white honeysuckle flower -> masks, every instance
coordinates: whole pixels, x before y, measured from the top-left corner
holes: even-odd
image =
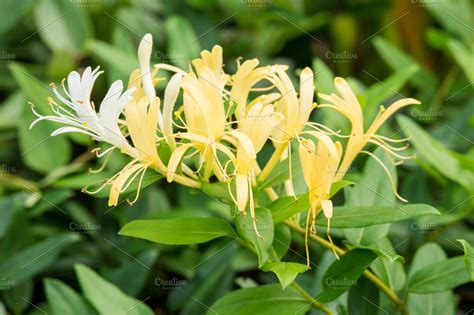
[[[123,83],[119,80],[113,82],[101,103],[97,113],[94,104],[90,99],[91,92],[96,79],[104,71],[99,71],[99,66],[92,71],[90,67],[87,67],[81,76],[77,71],[71,72],[67,78],[67,88],[64,79],[61,83],[65,95],[61,94],[54,83],[51,84],[53,92],[62,104],[56,103],[51,97],[49,101],[53,111],[57,115],[41,115],[33,108],[33,112],[38,118],[30,124],[30,129],[38,122],[45,120],[61,123],[68,126],[58,128],[50,135],[54,136],[65,133],[81,133],[89,135],[96,140],[109,143],[114,147],[119,148],[131,156],[136,156],[136,151],[130,145],[122,133],[118,125],[118,120],[122,111],[131,99],[134,88],[123,91]]]

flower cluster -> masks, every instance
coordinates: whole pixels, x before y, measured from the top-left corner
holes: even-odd
[[[120,194],[136,179],[141,183],[146,170],[151,169],[163,175],[170,182],[175,182],[194,188],[200,188],[202,183],[214,179],[226,184],[231,198],[242,215],[249,211],[253,219],[255,231],[258,235],[255,212],[255,187],[269,176],[279,162],[292,157],[291,142],[296,141],[305,181],[308,187],[310,207],[305,230],[315,232],[315,220],[320,208],[328,220],[328,230],[333,208],[329,195],[332,184],[343,178],[358,153],[366,153],[381,163],[393,184],[390,174],[379,158],[363,148],[369,143],[379,146],[400,160],[411,158],[398,153],[406,147],[397,147],[392,144],[401,141],[377,135],[377,130],[397,110],[407,105],[420,103],[413,99],[401,99],[387,108],[382,108],[368,129],[364,131],[364,118],[360,104],[346,81],[340,77],[334,80],[339,94],[318,94],[323,104],[314,103],[314,74],[310,68],[302,69],[297,90],[293,84],[284,65],[259,66],[258,60],[237,61],[237,71],[231,75],[224,72],[222,47],[214,46],[211,51],[203,51],[200,58],[193,60],[189,70],[166,64],[149,65],[152,49],[152,35],[146,34],[141,41],[138,50],[139,69],[131,72],[126,90],[120,80],[113,82],[98,109],[90,99],[94,82],[103,71],[88,68],[81,74],[73,70],[62,83],[62,92],[52,83],[52,89],[57,100],[49,99],[54,115],[44,116],[33,110],[38,117],[32,124],[45,120],[61,123],[62,127],[53,132],[52,136],[73,132],[87,134],[97,141],[108,143],[110,147],[103,152],[97,151],[99,158],[117,148],[132,159],[123,169],[103,184],[98,190],[110,185],[109,206],[117,205]],[[321,124],[309,121],[310,114],[316,108],[329,108],[338,112],[349,120],[352,126],[350,135],[342,135]],[[267,142],[274,147],[274,153],[263,166],[257,160],[257,156]],[[166,71],[169,78],[162,97],[158,96],[156,86],[167,79],[159,76],[160,71]],[[294,196],[291,176],[285,182],[286,194]],[[158,153],[159,146],[166,146],[172,154],[165,158]],[[279,197],[271,187],[265,190],[272,200]],[[139,195],[139,188],[135,198],[128,203],[134,203]],[[344,148],[337,138],[346,143]]]

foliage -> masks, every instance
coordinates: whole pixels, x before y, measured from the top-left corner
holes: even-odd
[[[349,1],[342,7],[334,1],[178,1],[8,0],[0,2],[0,87],[3,98],[0,108],[1,161],[0,185],[0,314],[156,314],[291,314],[296,313],[369,314],[384,313],[425,314],[429,308],[433,314],[453,314],[472,309],[473,254],[474,166],[474,123],[472,5],[468,0],[453,1]],[[107,207],[108,190],[92,196],[78,192],[85,186],[98,187],[129,162],[121,153],[113,151],[102,173],[90,173],[101,166],[91,150],[99,145],[79,133],[50,137],[57,125],[46,120],[28,129],[35,117],[26,103],[30,100],[41,115],[52,114],[47,100],[52,94],[48,82],[60,82],[70,71],[100,64],[107,72],[98,80],[93,95],[102,96],[117,77],[126,81],[130,72],[137,68],[136,47],[145,32],[154,36],[153,63],[169,63],[184,68],[203,50],[218,44],[224,47],[226,68],[235,69],[235,58],[259,58],[262,64],[289,64],[291,77],[295,83],[301,69],[312,64],[317,93],[335,93],[334,75],[347,77],[370,123],[380,107],[411,94],[423,104],[408,109],[383,127],[384,134],[398,138],[407,137],[417,158],[389,171],[398,181],[399,193],[411,202],[405,205],[396,200],[385,172],[373,159],[357,158],[344,179],[332,186],[331,197],[335,204],[330,233],[336,245],[334,249],[324,236],[328,222],[321,213],[316,219],[317,235],[310,235],[311,269],[306,268],[304,229],[309,202],[299,158],[296,153],[290,165],[297,197],[283,196],[274,201],[261,197],[256,213],[263,240],[254,233],[251,216],[241,217],[230,203],[226,184],[204,183],[200,191],[166,182],[160,175],[146,171],[139,200],[130,207],[125,201],[137,193],[138,180],[123,192],[118,206]],[[256,188],[260,193],[272,186],[279,194],[290,176],[289,162],[285,160]],[[349,134],[349,122],[327,109],[316,110],[310,119]],[[169,160],[169,147],[159,146],[159,156]],[[267,161],[273,151],[269,144],[260,153]],[[389,159],[380,149],[375,152],[383,160]],[[159,94],[163,95],[164,85],[158,85]]]

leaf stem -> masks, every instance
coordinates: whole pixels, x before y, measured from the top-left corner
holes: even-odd
[[[333,315],[332,311],[323,304],[319,302],[316,300],[303,289],[300,285],[295,282],[294,281],[291,285],[299,294],[309,302],[310,302],[313,307],[322,311],[326,314],[329,315]]]
[[[368,270],[365,270],[363,274],[366,278],[379,288],[396,306],[402,314],[407,315],[408,313],[404,307],[404,303],[403,302],[392,289],[387,286],[383,281],[374,274]],[[310,238],[314,240],[320,244],[324,247],[331,250],[334,248],[335,252],[339,255],[344,255],[346,251],[343,249],[335,245],[333,246],[330,242],[319,236],[314,234],[310,234]],[[300,234],[304,235],[305,231],[303,228],[291,221],[287,220],[288,221],[283,222],[292,229]]]

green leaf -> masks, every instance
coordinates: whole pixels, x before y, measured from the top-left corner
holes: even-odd
[[[404,260],[402,256],[398,255],[396,249],[400,247],[406,243],[406,240],[399,243],[394,247],[388,237],[384,237],[371,245],[383,253],[383,257],[376,259],[370,266],[373,271],[388,287],[395,291],[401,290],[404,287],[406,279],[406,275],[403,264]]]
[[[414,85],[420,88],[428,90],[433,90],[433,87],[436,86],[436,77],[425,69],[421,67],[413,57],[400,50],[387,40],[381,37],[376,37],[373,42],[374,46],[378,53],[387,64],[395,71],[403,68],[407,68],[413,66],[417,67],[420,69],[412,76],[411,81]]]
[[[261,267],[262,271],[270,272],[274,272],[277,276],[280,282],[283,289],[287,287],[294,281],[298,274],[304,272],[308,270],[307,266],[302,264],[290,262],[268,262]]]
[[[410,142],[412,143],[422,159],[426,161],[435,169],[446,177],[463,186],[467,191],[472,192],[474,191],[474,173],[463,167],[461,161],[449,150],[409,118],[402,116],[398,116],[397,120],[401,128],[407,136],[411,137]]]
[[[74,242],[78,241],[80,237],[76,234],[72,233],[65,233],[60,235],[51,237],[27,248],[4,260],[0,265],[0,279],[7,279],[17,284],[33,277],[47,268],[56,261],[60,253]]]
[[[429,205],[423,204],[410,204],[406,205],[375,206],[359,207],[335,207],[333,216],[331,220],[331,227],[340,228],[348,228],[365,227],[380,224],[395,222],[423,215],[438,215],[440,214],[436,209]],[[318,216],[315,224],[322,226],[327,226],[327,220],[322,216]]]
[[[18,193],[3,197],[0,201],[0,238],[2,238],[6,233],[10,225],[14,218],[14,215],[17,210],[18,209],[22,208],[24,204],[24,200],[26,197],[25,193]]]
[[[118,268],[113,270],[106,278],[124,291],[128,295],[133,296],[137,296],[143,288],[147,280],[150,273],[151,267],[155,262],[158,256],[158,253],[156,249],[151,249],[146,251],[145,251],[136,256],[136,261],[134,260],[128,261]]]
[[[334,83],[334,75],[331,69],[319,58],[315,58],[313,61],[313,71],[318,75],[315,75],[315,86],[319,94],[320,93],[329,94],[334,92],[336,89]]]
[[[275,224],[281,223],[295,214],[305,211],[309,210],[309,204],[308,193],[300,195],[295,198],[291,196],[281,197],[276,200],[268,206],[272,214],[273,220]],[[339,190],[348,185],[356,184],[354,182],[343,180],[337,182],[332,185],[331,190],[330,197],[334,196]]]
[[[51,209],[58,211],[57,207],[63,202],[73,196],[73,192],[69,190],[53,190],[45,193],[36,205],[29,210],[29,215],[33,217],[38,216]]]
[[[20,121],[19,128],[19,138],[21,157],[28,166],[34,170],[41,173],[47,173],[63,165],[70,160],[71,150],[70,144],[65,137],[51,137],[51,133],[56,129],[56,124],[47,121],[43,121],[34,126],[33,130],[28,129],[30,125],[36,117],[25,103],[23,113]],[[10,63],[9,68],[18,84],[19,84],[26,97],[34,103],[41,114],[48,114],[50,110],[47,104],[47,99],[51,94],[46,86],[27,72],[25,68],[19,64],[15,63]],[[56,148],[61,148],[61,154],[58,154]]]
[[[97,313],[80,295],[67,285],[59,280],[53,279],[44,279],[44,288],[47,298],[50,307],[53,315],[66,315],[85,314],[92,315]]]
[[[474,54],[473,50],[469,51],[467,47],[460,42],[454,39],[450,39],[448,42],[448,47],[455,60],[464,72],[466,76],[472,85],[474,85],[474,69],[473,64],[474,58]]]
[[[68,51],[76,54],[81,51],[84,44],[85,39],[91,36],[91,24],[86,15],[83,9],[76,5],[58,0],[44,0],[36,3],[34,14],[37,27],[39,34],[48,47],[56,51]]]
[[[361,277],[357,282],[357,284],[350,289],[348,297],[348,310],[350,315],[356,315],[379,314],[379,296],[380,296],[378,288],[374,284],[364,277]]]
[[[437,293],[423,294],[409,293],[407,297],[407,307],[411,315],[412,314],[423,314],[427,309],[431,310],[433,315],[454,315],[457,302],[455,302],[454,295],[451,291],[446,291]],[[419,248],[416,252],[412,261],[409,272],[410,277],[416,272],[429,265],[436,262],[440,262],[446,259],[447,257],[442,248],[437,243],[427,243]]]
[[[381,165],[374,159],[370,157],[367,161],[362,175],[356,186],[347,190],[349,191],[345,205],[346,207],[367,206],[395,205],[396,199],[390,180]],[[376,225],[365,228],[351,229],[345,229],[344,234],[350,243],[368,245],[378,240],[387,235],[390,225],[384,224],[382,225]],[[397,175],[395,167],[390,161],[387,153],[382,148],[378,148],[374,153],[386,166],[396,184]]]
[[[94,56],[118,73],[119,76],[123,79],[127,79],[131,72],[139,67],[137,57],[104,42],[96,40],[90,40],[87,44],[88,49],[91,51]]]
[[[156,243],[172,245],[180,245],[202,243],[209,241],[216,238],[225,236],[235,238],[236,235],[231,226],[225,221],[221,219],[212,217],[187,217],[185,218],[179,218],[160,220],[136,220],[127,224],[120,230],[119,234],[148,240]]]
[[[465,240],[461,239],[457,241],[462,244],[462,245],[464,249],[464,254],[466,269],[468,271],[471,281],[474,281],[474,248]]]
[[[255,211],[255,215],[257,219],[256,226],[258,233],[260,233],[261,237],[258,236],[256,230],[255,232],[254,223],[252,217],[248,214],[244,216],[239,214],[234,218],[236,230],[241,237],[251,243],[255,249],[258,255],[259,267],[266,263],[269,258],[268,250],[271,246],[274,238],[274,224],[272,220],[272,216],[269,210],[265,208],[257,208]]]
[[[459,0],[455,1],[441,1],[433,2],[427,1],[424,5],[433,16],[443,27],[443,28],[460,37],[468,43],[472,38],[472,28],[468,27],[472,24],[472,15],[471,17],[472,8],[469,0]]]
[[[279,162],[269,175],[259,186],[260,190],[269,187],[273,187],[282,184],[290,178],[290,174],[289,159],[285,159]],[[296,153],[292,158],[291,165],[293,179],[302,176],[302,170],[300,165],[300,161]]]
[[[310,306],[308,302],[298,295],[295,291],[290,288],[283,290],[279,284],[271,284],[252,288],[241,289],[229,293],[219,300],[209,308],[208,315],[224,315],[228,314],[239,315],[257,314],[262,315],[287,314],[294,314],[299,313],[303,314],[309,310]]]
[[[466,268],[463,255],[457,257],[451,258],[443,261],[431,264],[422,268],[416,272],[410,277],[408,285],[408,291],[416,293],[429,293],[445,291],[452,289],[462,284],[470,282],[470,278]]]
[[[25,98],[22,92],[18,90],[18,92],[10,94],[2,103],[0,107],[0,129],[5,129],[12,128],[16,127],[19,123],[23,111],[26,107],[25,104],[27,103]]]
[[[273,244],[269,250],[270,256],[271,261],[280,261],[287,252],[291,244],[292,238],[290,228],[286,225],[281,223],[274,226],[274,235]]]
[[[31,301],[33,297],[33,279],[29,279],[29,280],[21,282],[20,284],[17,284],[10,288],[2,294],[2,298],[6,305],[8,309],[10,309],[13,314],[24,314],[26,310],[30,307],[29,301]]]
[[[13,26],[21,15],[23,14],[31,2],[31,0],[4,0],[0,2],[0,12],[4,13],[0,21],[0,34],[2,34]]]
[[[33,102],[37,108],[36,108],[40,113],[45,114],[53,113],[52,112],[48,103],[48,97],[52,97],[53,94],[48,85],[45,84],[38,79],[29,72],[25,66],[19,63],[13,62],[8,65],[11,72],[12,72],[13,76],[23,92],[28,101]],[[24,104],[24,109],[29,111],[27,104]]]
[[[367,91],[367,101],[365,106],[365,110],[370,112],[371,114],[375,114],[378,109],[378,106],[382,105],[382,102],[386,100],[393,95],[398,93],[401,89],[414,74],[419,70],[419,66],[415,64],[412,64],[407,67],[397,70],[395,73],[383,81],[373,84]]]
[[[35,171],[45,174],[50,172],[65,164],[70,160],[71,154],[71,147],[69,142],[66,137],[62,136],[51,137],[51,133],[56,129],[50,122],[41,121],[30,130],[29,126],[36,117],[26,108],[19,125],[19,141],[21,156],[25,164]],[[56,148],[61,148],[60,153]]]
[[[172,63],[181,68],[187,69],[191,60],[198,57],[201,50],[198,39],[191,25],[188,20],[180,16],[172,15],[165,21],[165,32],[167,39],[168,46],[167,51]]]
[[[100,314],[118,314],[141,315],[154,315],[153,311],[144,303],[141,301],[128,296],[115,286],[102,278],[93,270],[83,265],[75,265],[75,270],[83,293],[89,302],[97,309]]]
[[[403,256],[399,255],[391,248],[387,251],[384,251],[384,250],[380,248],[380,243],[381,245],[384,241],[389,239],[386,237],[382,239],[371,245],[357,245],[346,242],[343,241],[344,245],[350,250],[357,248],[370,250],[377,254],[380,257],[387,258],[391,262],[405,262],[405,260]],[[390,245],[389,247],[391,247],[391,244]]]
[[[357,284],[357,281],[362,274],[364,270],[368,268],[371,263],[377,258],[377,254],[370,250],[362,249],[355,249],[346,253],[332,264],[326,272],[323,277],[322,285],[323,289],[323,293],[319,296],[318,301],[323,302],[323,303],[333,301],[354,285]]]

